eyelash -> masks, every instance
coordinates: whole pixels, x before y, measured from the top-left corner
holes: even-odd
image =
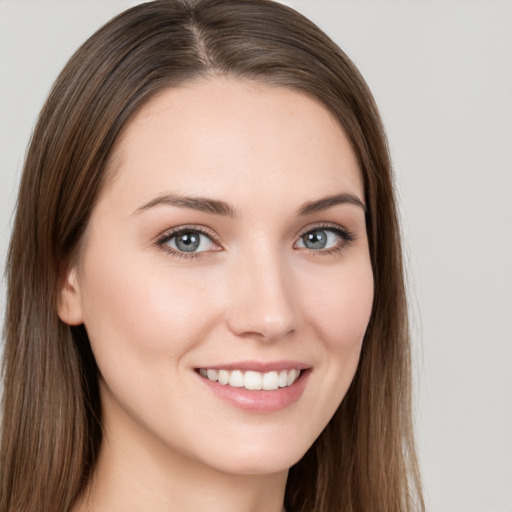
[[[298,235],[298,240],[300,240],[309,233],[317,231],[329,231],[336,234],[341,240],[336,246],[328,249],[315,250],[304,248],[308,253],[308,255],[317,256],[326,256],[339,254],[349,246],[356,240],[356,235],[352,232],[335,224],[324,223],[324,224],[309,226]],[[303,248],[298,249],[302,250]]]
[[[176,250],[166,245],[175,237],[186,232],[198,233],[208,238],[215,245],[221,247],[220,243],[216,234],[212,231],[202,226],[181,226],[165,232],[156,240],[155,245],[159,248],[166,251],[170,256],[190,260],[205,256],[212,252],[216,252],[218,250],[193,252],[188,253]],[[296,250],[303,250],[314,256],[323,256],[339,254],[353,242],[356,238],[354,233],[338,225],[325,224],[309,226],[301,232],[297,239],[300,240],[310,232],[326,230],[336,234],[342,241],[333,248],[316,250],[305,248],[296,248]]]
[[[182,258],[190,260],[202,257],[211,252],[218,252],[216,251],[205,251],[185,253],[186,252],[177,251],[167,245],[174,237],[187,232],[198,233],[208,238],[216,245],[220,247],[220,244],[218,238],[214,232],[202,226],[196,226],[192,225],[190,226],[181,226],[165,232],[156,240],[155,245],[165,251],[173,257]]]

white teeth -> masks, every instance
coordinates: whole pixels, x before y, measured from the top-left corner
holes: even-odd
[[[216,381],[218,380],[218,371],[214,369],[208,369],[207,372],[207,377],[209,380]]]
[[[258,372],[252,371],[246,371],[244,377],[244,388],[251,390],[262,390],[262,374]]]
[[[230,386],[235,387],[244,387],[244,376],[242,372],[238,370],[235,370],[230,373],[229,382],[228,382]]]
[[[287,385],[290,386],[298,377],[300,373],[300,371],[295,369],[288,371],[287,380]]]
[[[278,375],[276,371],[273,371],[266,373],[263,375],[262,384],[262,389],[267,390],[273,390],[278,389]]]
[[[219,370],[218,375],[218,382],[223,385],[225,385],[229,383],[230,376],[228,371],[224,370]]]
[[[240,370],[232,370],[234,371],[209,369],[202,368],[198,371],[202,376],[207,378],[212,381],[217,382],[223,385],[228,385],[234,387],[244,387],[249,390],[276,390],[276,389],[290,386],[296,381],[300,374],[300,370],[295,369],[276,371],[272,371],[264,373],[253,371],[246,371],[245,373]]]
[[[278,381],[278,386],[281,387],[286,387],[288,378],[287,372],[286,370],[282,370],[279,374]]]

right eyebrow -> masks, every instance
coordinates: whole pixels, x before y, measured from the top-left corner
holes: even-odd
[[[196,196],[186,196],[172,193],[162,195],[137,208],[134,213],[138,213],[157,206],[166,205],[180,208],[197,210],[206,213],[232,217],[237,217],[237,211],[230,205],[226,202],[214,199]]]

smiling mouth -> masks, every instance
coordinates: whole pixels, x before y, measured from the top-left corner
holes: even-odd
[[[201,376],[213,382],[217,382],[222,385],[237,388],[244,388],[248,390],[255,391],[261,390],[266,391],[271,391],[292,386],[301,374],[301,370],[295,368],[282,370],[265,372],[235,370],[213,369],[200,368],[199,372]]]

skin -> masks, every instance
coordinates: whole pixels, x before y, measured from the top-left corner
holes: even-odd
[[[304,204],[337,194],[350,194],[364,203],[363,182],[356,158],[342,129],[324,106],[299,92],[241,81],[217,78],[170,90],[149,101],[132,119],[116,143],[111,160],[111,174],[93,210],[77,263],[71,268],[60,293],[59,314],[68,325],[85,324],[101,375],[100,386],[104,415],[105,437],[91,486],[76,510],[113,511],[281,511],[288,468],[301,458],[327,424],[343,398],[357,368],[361,346],[371,312],[373,284],[363,206],[345,202],[302,215],[298,212]],[[284,409],[264,413],[244,410],[212,393],[196,370],[238,361],[282,361],[301,361],[311,368],[302,397]],[[169,245],[158,245],[157,240],[170,229],[182,226],[207,228],[213,242],[206,238],[193,259],[177,255]],[[229,203],[234,215],[223,215],[166,204],[142,207],[165,194],[205,197]],[[303,233],[328,225],[329,248],[312,250],[304,245]],[[351,231],[353,241],[345,241],[333,228]]]

